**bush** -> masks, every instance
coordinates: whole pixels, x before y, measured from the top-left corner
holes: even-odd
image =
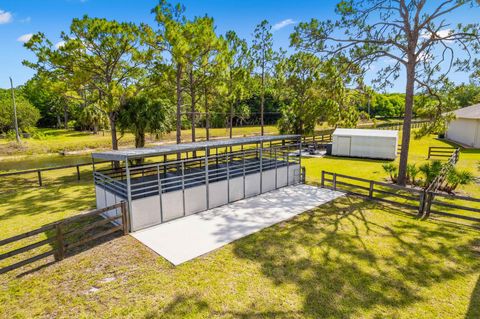
[[[34,127],[39,119],[40,118],[40,114],[39,110],[29,103],[23,96],[19,94],[16,97],[17,115],[19,130],[22,131],[26,130],[29,127]],[[7,132],[14,129],[12,99],[9,91],[0,89],[0,132]],[[15,133],[13,136],[15,137]]]
[[[453,168],[448,171],[446,178],[446,184],[440,188],[442,189],[442,190],[449,193],[453,193],[456,188],[460,185],[466,185],[470,184],[475,180],[475,176],[470,172],[465,170],[461,171],[456,170],[458,169]]]
[[[417,177],[420,172],[420,171],[416,166],[415,164],[408,164],[407,167],[407,179],[409,183],[415,186],[416,184],[417,186]]]
[[[386,163],[388,164],[383,164],[382,167],[387,174],[388,172],[391,182],[395,184],[398,178],[398,167],[391,163]]]
[[[434,161],[427,163],[422,164],[419,168],[420,172],[422,172],[425,178],[424,183],[423,182],[424,187],[428,187],[433,181],[440,173],[442,169],[443,165],[440,160],[434,160]]]

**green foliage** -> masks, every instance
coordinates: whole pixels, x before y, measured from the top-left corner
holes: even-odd
[[[395,165],[391,163],[385,163],[387,164],[383,164],[382,167],[385,172],[389,174],[390,179],[392,183],[396,183],[398,176],[398,167]]]
[[[416,184],[417,186],[417,177],[420,172],[419,168],[417,168],[416,164],[408,164],[407,167],[407,179],[410,184],[415,186]]]
[[[454,168],[453,168],[448,171],[448,172],[446,176],[446,184],[442,186],[442,190],[443,190],[449,193],[453,193],[459,185],[467,185],[473,183],[475,180],[475,176],[469,171],[465,170],[461,170],[461,171]]]
[[[38,127],[55,127],[59,128],[63,126],[65,128],[69,126],[61,123],[63,121],[68,120],[69,116],[67,115],[73,116],[77,109],[78,103],[67,98],[66,93],[68,93],[63,91],[64,85],[59,85],[59,83],[53,83],[48,77],[36,75],[31,79],[21,88],[24,95],[29,101],[33,105],[40,111],[41,118],[38,122]]]
[[[85,16],[80,19],[73,19],[69,33],[62,32],[61,38],[64,43],[61,47],[55,48],[42,32],[36,34],[24,45],[36,55],[36,62],[24,61],[24,64],[36,70],[39,76],[48,78],[57,94],[73,100],[85,100],[84,91],[88,89],[91,93],[88,98],[90,102],[97,103],[98,107],[109,116],[112,130],[112,148],[117,149],[117,141],[115,127],[115,123],[119,109],[124,101],[138,93],[146,83],[145,78],[151,59],[151,53],[142,46],[144,35],[141,28],[132,23],[112,21]]]
[[[405,106],[405,94],[394,94],[374,94],[374,95],[371,101],[371,114],[375,116],[384,117],[399,117],[404,114]]]
[[[456,104],[461,108],[469,106],[480,103],[480,87],[472,83],[470,84],[461,84],[453,88],[451,92],[452,96],[456,100]]]
[[[154,99],[144,95],[142,95],[128,100],[121,108],[119,114],[118,123],[122,133],[129,129],[135,134],[135,147],[145,147],[145,135],[147,132],[160,134],[170,132],[173,127],[173,106],[170,101],[163,99]]]
[[[35,126],[40,117],[40,113],[38,109],[33,106],[23,94],[17,90],[17,92],[15,97],[17,110],[17,115],[19,130],[24,131],[31,127]],[[10,90],[0,89],[0,133],[5,133],[11,130],[14,130],[14,116],[12,96]]]
[[[428,187],[433,181],[440,173],[442,169],[443,165],[441,161],[437,160],[432,161],[421,165],[419,167],[420,172],[422,172],[425,178],[424,182],[423,183],[425,187]]]

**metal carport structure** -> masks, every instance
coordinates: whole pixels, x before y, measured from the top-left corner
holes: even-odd
[[[97,207],[101,208],[124,200],[128,202],[131,232],[196,213],[303,181],[301,165],[301,140],[299,135],[280,135],[278,136],[260,136],[167,145],[156,147],[99,152],[92,154]],[[95,169],[95,162],[106,160],[114,162],[111,169]]]

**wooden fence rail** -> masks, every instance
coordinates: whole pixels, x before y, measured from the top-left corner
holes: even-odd
[[[30,239],[34,243],[29,243],[15,248],[5,253],[0,254],[0,261],[47,246],[50,246],[47,251],[34,255],[0,268],[0,274],[2,274],[42,259],[53,256],[56,262],[62,260],[71,249],[108,235],[118,231],[122,231],[124,235],[128,234],[128,218],[126,201],[100,209],[94,210],[68,218],[59,221],[25,233],[1,240],[0,241],[0,248],[10,244],[14,244],[23,240]],[[97,217],[106,212],[119,209],[121,214],[94,220],[89,218]],[[33,237],[42,234],[47,235],[46,239],[35,241]],[[111,226],[106,229],[99,229],[100,227],[105,226],[111,222]]]
[[[88,166],[92,166],[93,164],[91,163],[84,163],[82,164],[78,164],[59,166],[45,168],[26,170],[12,172],[4,173],[0,173],[0,177],[5,177],[21,175],[33,174],[37,173],[37,181],[39,186],[43,186],[42,173],[42,172],[74,168],[76,169],[77,179],[77,180],[81,180],[80,167]],[[110,163],[113,163],[110,161],[99,161],[94,164]]]
[[[409,188],[397,185],[341,174],[326,171],[322,171],[321,176],[321,187],[327,188],[366,198],[373,200],[411,209],[418,212],[417,215],[425,219],[432,214],[457,218],[471,221],[480,222],[480,215],[476,216],[464,215],[453,212],[445,211],[445,208],[463,211],[471,213],[480,213],[480,199],[471,197],[454,195],[419,189]],[[437,198],[447,199],[455,203],[448,203]],[[458,204],[459,201],[468,202],[465,204]],[[477,207],[473,207],[476,203]]]
[[[453,147],[443,147],[433,146],[431,147],[430,148],[429,146],[427,159],[429,159],[432,157],[445,157],[450,158],[457,148]]]

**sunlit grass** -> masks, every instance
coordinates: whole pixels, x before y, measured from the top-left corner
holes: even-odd
[[[422,222],[395,208],[381,206],[358,199],[346,197],[237,241],[213,252],[177,267],[173,266],[129,236],[116,239],[19,278],[14,278],[19,271],[0,277],[0,318],[30,318],[34,317],[83,318],[125,317],[134,318],[453,318],[471,319],[480,317],[480,268],[478,230],[436,221]]]

